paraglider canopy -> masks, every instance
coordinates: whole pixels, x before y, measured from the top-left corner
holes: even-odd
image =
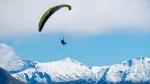
[[[66,4],[60,4],[62,5],[58,5],[50,8],[45,12],[40,20],[38,28],[39,32],[41,32],[44,26],[44,25],[46,22],[51,16],[52,15],[57,11],[62,8],[65,7],[67,7],[69,11],[70,10],[72,9],[70,5]]]

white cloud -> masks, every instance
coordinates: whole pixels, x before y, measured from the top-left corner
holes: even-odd
[[[0,32],[0,36],[5,36],[25,34],[30,34],[35,33],[37,32],[38,22],[43,12],[51,6],[57,4],[66,3],[72,5],[72,11],[61,10],[56,13],[51,18],[46,24],[44,30],[44,31],[49,32],[67,32],[77,34],[81,33],[90,34],[98,34],[110,32],[124,31],[128,32],[132,31],[133,32],[145,32],[150,31],[150,23],[149,25],[150,19],[150,1],[148,0],[37,0],[15,0],[11,1],[7,0],[1,0],[0,3],[0,11],[1,9],[0,18],[0,27],[1,31]]]
[[[0,47],[0,67],[6,68],[5,67],[7,66],[5,65],[9,65],[8,64],[20,59],[17,55],[16,57],[16,55],[12,48],[5,44],[2,44],[1,42]]]

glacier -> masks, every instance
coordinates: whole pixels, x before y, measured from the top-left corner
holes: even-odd
[[[28,60],[18,60],[8,65],[7,68],[5,68],[11,75],[12,76],[17,79],[28,84],[150,84],[150,58],[146,58],[142,57],[132,58],[126,61],[124,61],[120,63],[109,66],[97,66],[89,67],[69,57],[61,60],[51,62],[41,63]]]

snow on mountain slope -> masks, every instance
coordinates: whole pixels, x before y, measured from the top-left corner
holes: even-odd
[[[110,82],[117,83],[125,81],[130,81],[134,83],[141,82],[150,82],[150,59],[148,58],[133,58],[127,61],[122,62],[121,64],[117,64],[110,66],[110,68],[106,75],[106,81]]]
[[[30,63],[35,65],[33,66],[27,65],[31,67],[27,67],[15,73],[12,73],[11,75],[16,78],[29,84],[37,84],[41,83],[48,84],[54,83],[61,84],[61,83],[66,84],[66,83],[73,84],[71,83],[76,84],[80,83],[83,84],[97,84],[118,83],[122,84],[137,83],[143,83],[147,84],[150,83],[150,59],[148,58],[133,58],[127,61],[123,61],[122,63],[111,65],[113,66],[104,66],[100,67],[96,66],[90,68],[77,61],[70,58],[68,58],[58,61],[51,62],[45,63],[36,63],[32,62]]]
[[[30,68],[35,68],[37,63],[35,62],[33,62],[29,60],[16,60],[18,61],[14,61],[6,65],[8,66],[3,69],[5,69],[11,74],[20,72]]]
[[[91,68],[91,70],[93,77],[92,77],[95,81],[96,79],[96,82],[101,79],[102,79],[106,71],[109,69],[108,66],[98,67],[99,66],[95,66]]]
[[[88,81],[92,80],[91,77],[98,81],[99,76],[98,74],[96,78],[95,75],[95,74],[100,71],[102,71],[102,68],[99,69],[99,67],[92,68],[92,70],[88,67],[84,65],[77,61],[70,58],[68,58],[58,61],[46,63],[37,63],[36,67],[34,68],[30,68],[25,70],[18,73],[11,74],[18,79],[22,80],[23,81],[27,81],[27,79],[31,79],[34,78],[33,75],[39,76],[39,79],[43,81],[41,82],[45,82],[47,81],[45,77],[41,77],[41,75],[45,75],[43,74],[49,75],[50,80],[48,81],[61,82],[71,81],[78,80],[82,80],[80,79]],[[94,71],[95,68],[95,73]]]
[[[80,63],[75,60],[68,58],[58,61],[49,63],[41,63],[37,64],[39,72],[40,71],[48,72],[51,76],[51,79],[54,81],[59,82],[64,81],[68,81],[69,79],[69,81],[81,79],[83,78],[84,80],[88,80],[91,75],[92,75],[90,69],[86,66]]]

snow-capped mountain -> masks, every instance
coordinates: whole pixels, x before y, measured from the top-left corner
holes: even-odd
[[[5,71],[6,70],[11,74],[20,72],[30,68],[36,68],[36,64],[38,63],[34,62],[33,62],[29,60],[19,60],[12,62],[6,65],[8,66],[4,67]]]
[[[150,82],[150,58],[133,58],[127,61],[123,61],[122,63],[111,65],[113,66],[106,66],[98,67],[100,66],[89,67],[75,60],[70,58],[68,58],[61,60],[52,62],[42,63],[34,62],[27,60],[29,61],[25,61],[19,60],[21,61],[14,62],[16,66],[14,67],[16,68],[11,67],[7,68],[7,69],[11,75],[17,79],[18,79],[29,84],[72,84],[110,84],[114,83],[123,84],[129,84],[136,83],[134,84],[141,83],[149,84]]]

